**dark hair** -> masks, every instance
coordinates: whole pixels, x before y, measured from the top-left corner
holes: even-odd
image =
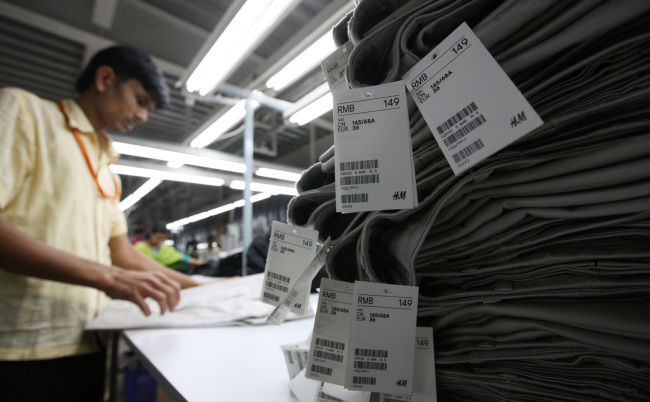
[[[149,233],[167,233],[169,232],[164,223],[160,222],[154,222],[149,230]]]
[[[153,97],[157,108],[162,108],[169,103],[169,90],[162,71],[156,66],[148,55],[140,50],[129,46],[114,46],[102,50],[95,54],[79,77],[76,84],[76,90],[80,94],[84,92],[91,87],[95,79],[95,74],[98,67],[105,65],[111,67],[115,73],[119,81],[123,82],[130,79],[135,79],[141,83],[146,91]]]

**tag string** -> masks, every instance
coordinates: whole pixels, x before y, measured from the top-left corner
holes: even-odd
[[[89,171],[96,185],[98,190],[102,197],[117,200],[119,194],[118,189],[118,185],[114,174],[110,173],[115,187],[115,193],[111,196],[105,193],[98,182],[98,178],[92,167],[89,157],[81,137],[77,128],[71,126],[69,117],[64,107],[63,103],[60,100],[57,104],[64,117],[69,128],[74,135],[83,155],[87,165]]]

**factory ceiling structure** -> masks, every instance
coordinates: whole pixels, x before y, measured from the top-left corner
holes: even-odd
[[[117,149],[123,156],[114,166],[123,183],[123,200],[135,193],[133,205],[122,204],[131,222],[178,221],[189,216],[229,205],[242,199],[245,166],[244,147],[246,98],[252,120],[253,161],[252,194],[258,199],[269,194],[291,194],[298,174],[316,161],[319,155],[333,144],[332,113],[327,112],[305,124],[294,123],[292,116],[306,101],[324,94],[325,78],[319,63],[321,56],[312,56],[308,61],[296,59],[324,40],[331,41],[331,28],[355,5],[349,0],[294,0],[256,1],[232,0],[0,0],[0,86],[20,87],[52,100],[75,96],[74,85],[77,76],[93,54],[103,48],[118,44],[135,46],[148,53],[163,70],[171,91],[171,104],[165,109],[152,111],[146,124],[139,125],[131,132],[113,135]],[[307,68],[303,73],[291,73],[282,81],[281,71],[294,61]],[[219,48],[218,42],[228,35],[238,38],[237,44]],[[211,57],[213,64],[200,65]],[[250,45],[243,46],[244,39],[250,39]],[[195,78],[199,73],[202,67],[204,77]],[[207,77],[208,84],[197,82]]]

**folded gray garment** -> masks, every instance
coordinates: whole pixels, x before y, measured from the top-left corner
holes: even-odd
[[[436,333],[443,331],[448,327],[457,327],[459,331],[465,327],[464,322],[480,317],[486,326],[486,317],[492,317],[495,326],[504,332],[525,329],[531,331],[546,331],[561,338],[573,341],[577,345],[648,363],[650,362],[650,321],[646,318],[650,312],[650,304],[646,303],[620,301],[616,303],[595,300],[586,302],[559,300],[555,302],[549,301],[507,301],[491,304],[479,303],[460,308],[438,317],[430,322]],[[485,353],[480,353],[480,347],[475,354],[476,362],[480,359],[506,359],[505,353],[495,350],[490,350]],[[418,316],[423,318],[436,310],[418,309]]]
[[[577,301],[561,301],[556,302],[544,301],[528,301],[506,302],[490,304],[476,304],[458,309],[448,314],[435,318],[431,323],[436,333],[448,327],[477,318],[483,320],[487,317],[509,317],[526,319],[528,323],[538,322],[558,324],[594,332],[600,334],[608,334],[646,342],[646,346],[650,345],[650,320],[645,319],[650,315],[650,304],[646,303],[628,302],[610,303],[606,300],[585,302]],[[650,347],[645,350],[638,350],[639,356],[632,355],[635,360],[643,356],[650,362]],[[426,317],[428,312],[425,310],[417,312],[419,317]],[[611,345],[612,348],[630,348],[625,345]]]
[[[650,396],[645,386],[637,387],[638,379],[644,374],[629,370],[617,373],[613,370],[604,371],[597,366],[581,364],[571,367],[567,365],[540,372],[544,367],[545,360],[537,360],[533,362],[490,362],[482,364],[466,364],[446,365],[437,370],[436,376],[439,399],[444,400],[488,400],[511,401],[649,401]],[[453,390],[452,399],[447,399],[446,393]],[[465,399],[454,399],[460,397]]]
[[[490,259],[496,255],[519,255],[525,250],[533,251],[551,244],[556,241],[565,241],[572,238],[579,242],[584,239],[608,237],[612,233],[643,233],[649,229],[647,221],[635,221],[641,216],[645,216],[646,212],[635,214],[627,214],[610,217],[598,217],[591,219],[557,219],[551,220],[529,219],[509,231],[462,246],[451,245],[447,248],[436,247],[429,249],[423,247],[417,257],[415,265],[417,273],[421,274],[422,270],[439,265],[447,266],[456,262],[466,263],[471,262],[479,263]]]
[[[501,65],[505,72],[511,76],[544,60],[572,46],[583,42],[589,39],[605,34],[611,30],[629,23],[650,10],[650,2],[643,0],[608,0],[578,20],[573,22],[565,29],[550,38],[535,46],[506,60],[501,61]]]
[[[405,58],[403,64],[404,52],[400,45],[406,29],[415,30],[425,22],[440,20],[440,24],[446,29],[455,24],[446,34],[450,33],[463,22],[477,22],[488,13],[499,5],[502,0],[475,0],[472,7],[462,7],[470,3],[470,0],[439,0],[417,4],[410,4],[409,12],[394,16],[377,25],[374,30],[357,43],[351,53],[346,72],[348,83],[352,88],[375,85],[394,81],[405,72],[414,64],[412,59]],[[404,47],[409,51],[409,44],[403,43]]]
[[[578,385],[596,384],[610,392],[622,392],[629,395],[633,395],[639,391],[650,393],[650,384],[646,381],[650,373],[647,368],[639,370],[615,368],[611,368],[598,363],[586,363],[558,365],[545,365],[543,360],[541,363],[524,361],[507,362],[496,362],[489,364],[475,365],[474,370],[479,373],[497,373],[501,376],[509,376],[515,378],[521,376],[553,384]]]
[[[299,226],[306,226],[310,220],[314,210],[318,208],[321,205],[335,198],[335,192],[334,183],[329,184],[329,185],[313,190],[302,192],[297,196],[291,199],[288,206],[288,220],[292,225]]]
[[[332,29],[333,38],[335,43],[336,47],[340,47],[349,41],[348,24],[352,16],[353,11],[351,11],[343,17]]]
[[[413,12],[419,6],[429,1],[426,0],[360,0],[353,11],[348,27],[348,35],[354,45],[360,42],[368,32],[377,26],[382,24],[388,17],[395,18],[395,13],[402,9],[400,13],[407,15]]]
[[[370,277],[384,277],[385,275],[374,272],[374,266],[382,266],[382,261],[392,255],[395,262],[391,269],[397,272],[390,275],[407,281],[402,284],[415,284],[415,279],[413,263],[419,249],[424,242],[430,227],[435,221],[439,212],[446,203],[451,198],[466,185],[473,182],[484,182],[489,185],[489,176],[499,169],[511,170],[510,166],[529,167],[531,159],[523,152],[518,152],[514,148],[491,157],[483,164],[464,175],[458,178],[450,176],[447,180],[442,180],[429,194],[419,197],[420,205],[412,210],[403,210],[389,214],[381,213],[374,215],[366,224],[361,234],[360,245],[363,251],[357,258]],[[546,138],[556,132],[562,132],[563,126],[577,127],[582,122],[592,123],[601,118],[608,118],[601,111],[623,110],[627,107],[622,105],[649,102],[650,90],[636,92],[585,110],[550,119],[536,131],[537,138]],[[600,165],[587,149],[578,148],[564,151],[549,144],[545,151],[546,155],[531,160],[548,161],[554,159],[578,158],[575,164],[569,164],[568,168],[573,171],[586,170]],[[559,175],[550,169],[539,174],[553,177]],[[616,149],[611,150],[615,152],[611,157],[619,160],[624,159],[627,155],[615,154]],[[393,236],[383,235],[390,230]],[[629,151],[637,152],[638,148]],[[540,176],[537,180],[544,178]]]
[[[319,162],[323,163],[332,158],[334,155],[335,150],[335,146],[333,144],[331,147],[326,150],[323,154],[319,156]]]
[[[548,13],[549,8],[557,4],[563,2],[556,0],[545,0],[541,1],[533,0],[507,0],[481,20],[474,28],[474,31],[481,40],[484,46],[490,48],[502,40],[512,35],[518,30],[533,21]]]
[[[526,249],[511,252],[507,254],[499,254],[436,265],[428,265],[424,263],[418,268],[417,275],[423,285],[426,277],[431,277],[434,282],[440,280],[454,280],[459,281],[469,277],[481,278],[490,277],[501,272],[520,269],[535,268],[541,272],[552,267],[556,264],[574,264],[583,265],[587,262],[596,263],[602,262],[606,267],[609,261],[621,261],[617,269],[624,275],[628,269],[635,273],[648,273],[647,260],[648,256],[646,244],[648,240],[642,241],[627,239],[622,239],[616,242],[611,241],[606,244],[593,245],[580,242],[576,244],[568,243],[530,250]]]
[[[482,205],[468,221],[453,221],[437,230],[429,232],[421,252],[426,252],[428,256],[432,254],[441,254],[448,250],[463,248],[509,231],[521,224],[528,224],[531,219],[554,221],[612,217],[644,212],[650,204],[650,180],[633,186],[618,186],[605,190],[599,190],[560,195],[524,197],[509,197],[491,201]],[[598,197],[603,198],[610,197],[616,200],[597,203]]]
[[[297,192],[300,194],[322,188],[331,184],[334,183],[334,174],[332,173],[324,172],[321,167],[323,163],[317,162],[301,174],[301,176],[296,185]]]
[[[561,6],[560,13],[552,13],[552,20],[546,20],[528,34],[524,34],[525,38],[513,44],[508,43],[502,52],[499,49],[498,42],[507,38],[507,35],[500,36],[497,40],[492,40],[492,33],[482,32],[480,36],[483,43],[486,47],[493,48],[495,57],[497,60],[510,58],[538,44],[569,26],[577,20],[601,4],[605,0],[583,0],[574,2],[556,2],[555,6]],[[497,24],[491,24],[491,28],[496,31],[494,36],[499,35]],[[483,24],[489,18],[487,18],[480,23]],[[477,28],[476,32],[481,31]],[[514,0],[517,4],[518,0]]]
[[[646,275],[635,275],[616,277],[581,276],[572,274],[550,275],[537,279],[519,281],[507,280],[500,280],[482,287],[467,289],[451,284],[441,284],[421,290],[419,297],[423,298],[421,307],[441,307],[446,309],[480,303],[493,303],[507,301],[530,300],[561,300],[568,301],[580,299],[607,299],[611,301],[646,296],[650,294],[650,273]],[[426,296],[421,292],[430,292],[436,296]]]

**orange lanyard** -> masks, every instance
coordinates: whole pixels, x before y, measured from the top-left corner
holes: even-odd
[[[113,196],[107,195],[103,190],[100,185],[96,174],[93,169],[86,150],[78,130],[70,125],[70,121],[62,102],[60,101],[56,104],[58,104],[60,110],[65,118],[67,124],[73,133],[85,159],[88,169],[102,197],[107,198],[117,199],[119,195],[118,189],[118,185],[114,175],[111,173],[115,188],[115,192]]]

